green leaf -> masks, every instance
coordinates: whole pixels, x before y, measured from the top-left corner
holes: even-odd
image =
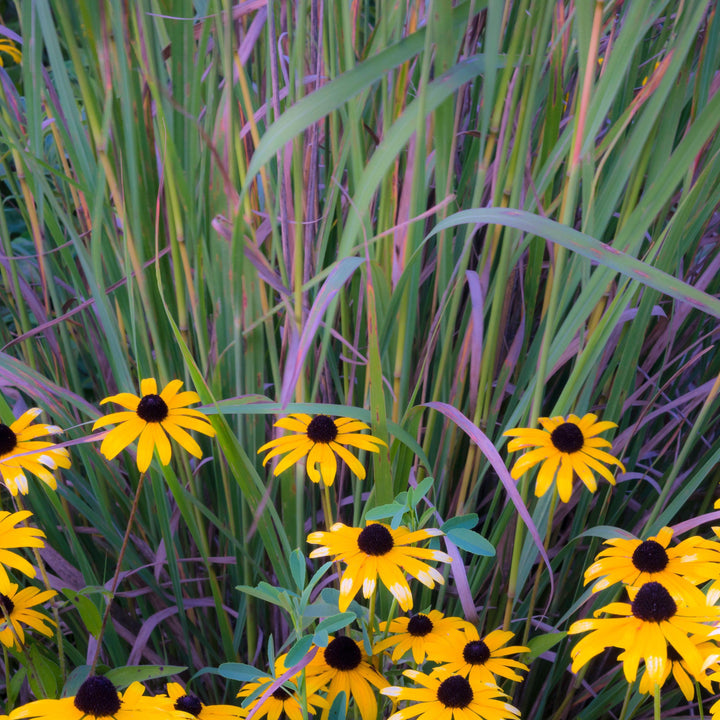
[[[291,573],[298,589],[298,590],[302,591],[305,585],[306,579],[306,566],[304,554],[298,549],[294,549],[290,555],[289,562]]]
[[[443,523],[441,530],[447,534],[449,531],[459,528],[471,530],[478,524],[478,515],[473,513],[451,518]]]
[[[346,695],[344,691],[340,691],[334,699],[329,711],[328,720],[345,720],[347,707],[346,699]]]
[[[166,677],[178,674],[186,670],[186,666],[160,665],[144,665],[142,666],[130,666],[115,668],[108,671],[105,676],[119,689],[125,688],[134,682],[143,682],[154,679]]]
[[[285,661],[285,665],[288,669],[300,662],[309,651],[313,643],[313,636],[307,635],[298,639],[288,652]]]
[[[319,623],[316,629],[313,638],[313,642],[320,647],[326,646],[328,641],[327,636],[342,628],[346,627],[356,619],[355,613],[350,612],[343,612],[326,618]]]
[[[262,580],[257,587],[245,585],[237,585],[236,589],[257,598],[279,606],[290,612],[292,608],[287,591],[278,589],[273,587]]]
[[[601,525],[586,530],[579,534],[576,539],[584,537],[598,537],[605,540],[613,538],[635,539],[635,536],[627,531],[616,527]]]
[[[91,600],[87,597],[70,588],[63,588],[61,592],[74,606],[78,612],[89,633],[94,636],[98,636],[100,632],[102,624],[102,618],[99,611]]]
[[[253,681],[265,675],[265,673],[252,666],[241,663],[222,663],[217,669],[217,673],[223,677],[230,680],[235,680],[244,683]]]
[[[491,557],[495,555],[495,549],[490,542],[477,532],[461,527],[452,529],[446,533],[448,538],[459,548],[468,552],[478,555]]]
[[[409,504],[414,507],[425,497],[432,487],[435,479],[431,477],[427,477],[419,483],[415,488],[411,488],[408,492],[409,498]]]
[[[405,507],[396,502],[392,502],[392,503],[380,505],[369,510],[368,511],[365,516],[366,520],[375,521],[383,520],[392,517],[401,509],[404,513]]]
[[[530,663],[542,654],[557,644],[567,636],[567,632],[557,632],[553,633],[548,633],[533,637],[528,641],[527,646],[530,647],[530,653],[523,658],[526,663]]]

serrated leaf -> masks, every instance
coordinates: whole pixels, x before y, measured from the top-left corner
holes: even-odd
[[[444,522],[440,529],[447,534],[452,530],[459,528],[464,528],[472,531],[477,525],[478,521],[478,515],[474,513],[471,514],[463,515],[451,518]]]
[[[567,636],[567,632],[557,632],[555,633],[547,633],[534,637],[528,641],[527,646],[531,648],[529,655],[525,660],[526,664],[531,662],[557,644]]]
[[[266,674],[252,666],[242,663],[222,663],[217,669],[217,673],[226,679],[235,680],[244,683],[253,681]]]
[[[285,661],[285,666],[289,668],[299,663],[308,652],[313,643],[313,637],[309,635],[306,635],[297,640],[288,652]]]
[[[448,538],[459,548],[466,551],[477,555],[491,557],[495,555],[495,549],[490,542],[477,532],[462,527],[453,529],[446,533]]]
[[[102,618],[100,612],[89,598],[69,588],[63,588],[61,591],[66,598],[71,602],[78,612],[89,633],[95,636],[99,635],[102,624]]]
[[[119,689],[123,689],[135,682],[144,682],[148,680],[165,677],[181,673],[187,669],[185,666],[161,665],[144,665],[142,666],[130,666],[115,668],[108,671],[105,676]]]

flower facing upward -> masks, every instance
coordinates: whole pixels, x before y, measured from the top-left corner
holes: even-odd
[[[164,695],[152,696],[144,696],[145,688],[138,682],[133,682],[121,695],[107,677],[91,675],[80,686],[75,696],[53,699],[36,700],[23,706],[22,717],[40,720],[94,720],[98,718],[112,718],[116,720],[163,720],[180,717],[189,718],[185,713],[181,715],[174,709],[171,699]]]
[[[396,701],[407,700],[415,703],[395,712],[387,720],[405,720],[420,715],[421,720],[487,720],[514,720],[520,717],[520,710],[500,699],[507,697],[497,686],[490,685],[457,675],[428,675],[412,670],[406,670],[403,674],[412,680],[418,687],[412,688],[393,686],[384,689],[380,692]]]
[[[44,543],[42,539],[46,536],[41,529],[24,526],[16,527],[17,523],[22,522],[33,514],[29,511],[21,511],[12,513],[5,511],[0,511],[0,581],[9,583],[6,566],[19,571],[30,577],[35,577],[35,568],[25,559],[9,549],[28,548],[44,548]]]
[[[601,551],[596,557],[594,563],[585,571],[585,584],[600,577],[592,589],[594,593],[620,582],[632,587],[639,587],[646,582],[655,581],[662,583],[675,599],[687,604],[704,604],[706,595],[695,586],[720,576],[720,544],[697,537],[690,537],[673,546],[669,546],[673,533],[672,529],[664,527],[654,536],[646,540],[615,538],[604,541],[609,548]]]
[[[179,683],[168,683],[166,692],[173,704],[173,708],[178,711],[188,714],[201,720],[234,720],[242,716],[242,708],[230,705],[206,705],[195,695],[187,693]]]
[[[529,652],[529,648],[524,646],[504,646],[515,635],[510,631],[496,630],[481,638],[476,628],[468,623],[463,632],[464,639],[460,643],[453,645],[451,652],[446,659],[439,659],[443,664],[433,671],[454,674],[469,678],[471,682],[496,684],[496,675],[515,681],[521,681],[522,677],[514,670],[529,670],[524,663],[507,657],[508,655]]]
[[[127,410],[112,413],[96,421],[92,430],[116,423],[120,423],[107,433],[101,444],[101,451],[109,461],[139,437],[137,459],[138,470],[145,473],[152,459],[154,449],[157,448],[161,463],[167,466],[172,453],[168,435],[195,457],[202,458],[202,451],[197,443],[183,428],[191,429],[211,437],[216,433],[204,413],[186,406],[199,401],[199,396],[193,391],[178,392],[184,383],[180,380],[172,380],[158,395],[156,379],[148,378],[141,381],[142,398],[127,392],[105,398],[100,404],[111,402],[122,406]]]
[[[572,493],[573,472],[577,474],[589,490],[594,493],[598,487],[593,470],[599,473],[614,485],[615,481],[613,475],[603,463],[616,465],[625,473],[625,468],[619,460],[599,448],[612,445],[596,435],[617,425],[609,421],[597,422],[597,415],[587,414],[580,418],[572,413],[569,417],[538,418],[544,429],[516,428],[505,431],[502,435],[514,437],[508,444],[508,452],[531,447],[536,448],[517,459],[511,470],[511,476],[516,479],[541,461],[534,494],[539,497],[545,494],[550,487],[557,472],[557,486],[560,498],[564,502],[568,502]]]
[[[398,617],[389,622],[381,622],[379,626],[380,631],[388,631],[393,634],[375,644],[372,652],[376,654],[393,647],[392,661],[397,662],[408,650],[412,651],[413,659],[416,664],[422,663],[427,656],[432,660],[441,662],[451,654],[452,648],[464,643],[463,629],[471,625],[466,621],[456,617],[444,617],[442,613],[435,609],[426,614],[420,613],[407,617]]]
[[[574,634],[592,631],[578,642],[571,652],[573,660],[571,671],[575,672],[592,658],[612,646],[625,650],[617,657],[623,664],[624,675],[629,683],[635,680],[640,659],[644,660],[647,674],[653,684],[661,684],[668,661],[668,646],[672,645],[693,675],[701,675],[704,660],[698,648],[698,643],[708,639],[713,627],[704,623],[719,617],[720,608],[705,605],[679,606],[673,599],[669,591],[659,582],[650,582],[643,585],[637,592],[632,603],[614,602],[600,609],[595,615],[604,612],[618,617],[586,619],[573,623],[567,633]]]
[[[24,645],[25,641],[23,623],[46,636],[52,636],[52,630],[45,624],[54,622],[41,613],[30,608],[45,602],[56,595],[55,591],[40,591],[34,587],[26,587],[18,592],[18,585],[10,582],[6,579],[0,581],[0,642],[7,647],[13,647],[18,641]]]
[[[28,485],[24,470],[36,475],[52,489],[57,487],[56,479],[47,468],[54,470],[58,467],[70,468],[69,454],[66,448],[56,448],[52,442],[35,440],[37,437],[63,432],[59,427],[40,423],[33,425],[32,421],[42,412],[39,408],[31,408],[10,425],[0,424],[0,474],[2,481],[14,497],[19,492],[27,495]]]
[[[335,453],[341,457],[356,476],[363,480],[366,475],[365,468],[353,454],[346,449],[345,445],[373,452],[379,452],[379,447],[387,444],[375,436],[358,433],[362,430],[370,430],[369,426],[360,421],[345,417],[334,420],[325,415],[318,415],[313,418],[306,414],[292,414],[275,422],[274,426],[297,433],[275,439],[263,445],[257,452],[269,451],[263,461],[263,465],[276,456],[285,455],[273,471],[276,476],[307,456],[307,471],[311,480],[317,484],[321,478],[326,486],[332,485],[337,471],[337,461]]]
[[[354,698],[361,718],[375,718],[377,714],[377,700],[372,686],[381,689],[387,687],[388,683],[369,663],[360,645],[350,637],[340,636],[331,639],[324,649],[320,649],[306,667],[306,676],[313,687],[327,685],[327,706],[323,709],[322,720],[327,720],[332,703],[339,693],[344,691],[347,709],[350,698]]]
[[[381,523],[368,523],[364,529],[346,526],[341,523],[335,523],[328,532],[321,531],[309,533],[307,543],[323,545],[310,553],[311,558],[332,555],[347,565],[340,582],[339,610],[344,612],[362,585],[364,597],[368,598],[375,591],[377,576],[390,591],[405,613],[413,607],[413,598],[405,576],[406,571],[428,587],[433,589],[435,582],[444,584],[444,578],[436,569],[428,565],[424,560],[451,562],[451,557],[442,551],[425,548],[410,547],[411,543],[442,535],[440,529],[424,529],[413,532],[404,527],[393,529]]]

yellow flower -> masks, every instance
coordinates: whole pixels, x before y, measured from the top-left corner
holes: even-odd
[[[278,720],[286,717],[290,720],[303,720],[303,709],[297,682],[301,673],[297,673],[269,695],[255,713],[254,718],[260,718],[267,715],[268,720]],[[252,682],[245,684],[238,693],[236,697],[249,697],[262,689],[259,695],[251,702],[240,710],[243,717],[248,715],[258,704],[264,691],[277,678],[269,676],[263,676]],[[306,693],[305,700],[308,716],[314,716],[319,708],[325,708],[329,705],[324,698],[317,694],[324,684],[309,678],[306,684]],[[284,663],[285,654],[276,660],[275,667],[276,676],[283,675],[286,670]]]
[[[59,427],[40,423],[32,425],[32,421],[42,412],[39,408],[31,408],[10,425],[0,424],[0,474],[3,482],[14,497],[19,491],[26,495],[28,491],[28,485],[24,470],[36,475],[52,489],[57,487],[56,479],[46,468],[55,469],[59,467],[70,468],[69,452],[64,448],[56,448],[52,442],[35,440],[36,437],[63,432]]]
[[[110,460],[139,437],[137,459],[138,470],[145,473],[152,459],[154,449],[157,448],[161,463],[167,466],[172,453],[168,435],[195,457],[202,458],[202,451],[197,443],[183,428],[191,429],[211,437],[216,433],[204,413],[186,406],[199,401],[199,396],[193,391],[178,392],[184,382],[180,380],[172,380],[158,395],[156,379],[148,378],[141,381],[141,397],[128,393],[122,393],[105,398],[100,404],[112,402],[122,406],[127,410],[110,414],[94,422],[93,430],[115,423],[120,423],[106,434],[101,445],[100,451]]]
[[[597,554],[594,563],[585,571],[585,584],[601,577],[592,588],[594,593],[619,582],[637,588],[646,582],[655,581],[662,583],[675,599],[687,604],[705,604],[705,594],[695,586],[720,576],[720,544],[697,537],[688,538],[669,548],[673,533],[671,528],[665,527],[648,540],[615,538],[606,540],[604,544],[611,546]]]
[[[437,660],[444,663],[432,672],[443,672],[469,678],[472,683],[497,683],[496,675],[515,681],[521,681],[522,677],[512,668],[527,671],[528,667],[522,662],[506,657],[508,655],[529,652],[529,648],[524,646],[504,646],[514,635],[512,631],[494,630],[482,639],[476,628],[468,623],[463,632],[464,638],[460,643],[453,645],[450,654]]]
[[[381,622],[379,626],[380,631],[390,631],[391,635],[375,644],[372,652],[376,654],[393,647],[392,661],[396,662],[411,649],[414,662],[418,664],[424,662],[426,656],[435,661],[441,661],[441,658],[448,657],[454,646],[465,644],[463,629],[471,625],[466,621],[456,617],[444,617],[443,613],[432,609],[428,614],[419,613],[409,617],[398,617],[389,622]]]
[[[333,701],[341,691],[345,691],[346,711],[351,697],[354,698],[361,718],[375,718],[377,714],[377,700],[372,686],[381,689],[388,686],[386,680],[370,665],[362,648],[355,640],[346,636],[340,636],[330,639],[326,648],[320,649],[306,667],[306,678],[319,686],[328,685],[327,696],[327,707],[323,709],[322,720],[327,720]]]
[[[22,717],[40,720],[95,720],[99,718],[113,718],[113,720],[163,720],[180,717],[189,718],[190,715],[178,713],[174,708],[171,699],[164,695],[152,696],[144,696],[145,688],[138,682],[133,682],[121,695],[107,677],[94,675],[87,678],[80,686],[75,696],[53,699],[38,700],[24,705],[22,709]]]
[[[538,418],[544,429],[518,428],[507,430],[503,435],[514,437],[508,444],[508,452],[531,447],[537,448],[520,457],[511,468],[511,476],[516,479],[542,461],[535,488],[536,497],[544,495],[551,486],[557,472],[557,486],[560,498],[564,502],[568,502],[572,493],[573,474],[576,473],[590,491],[595,493],[597,485],[593,470],[599,473],[614,485],[616,479],[603,463],[616,465],[625,473],[625,468],[619,460],[599,448],[610,447],[610,443],[596,435],[617,425],[609,421],[597,422],[597,415],[588,413],[581,418],[573,414],[566,417]]]
[[[444,578],[438,571],[422,560],[433,560],[441,562],[451,562],[451,557],[442,551],[423,548],[409,547],[410,543],[442,535],[442,531],[435,529],[424,529],[413,532],[404,527],[393,529],[381,523],[368,523],[364,529],[346,526],[341,523],[335,523],[328,532],[321,531],[310,533],[307,538],[308,543],[323,545],[310,553],[311,558],[333,555],[338,560],[348,564],[340,580],[339,610],[344,612],[362,585],[364,597],[368,598],[375,591],[377,576],[390,591],[405,613],[413,607],[413,598],[405,576],[405,571],[431,589],[436,583],[444,584]]]
[[[318,415],[313,418],[306,414],[292,414],[275,422],[273,426],[292,431],[297,434],[277,438],[263,445],[257,452],[270,451],[263,460],[263,466],[271,459],[279,455],[287,454],[277,465],[274,471],[276,476],[307,456],[307,472],[313,482],[317,483],[322,479],[325,485],[329,486],[333,484],[337,469],[336,453],[343,459],[354,474],[362,480],[366,475],[365,469],[356,457],[346,449],[345,445],[373,452],[379,452],[379,446],[386,446],[385,442],[371,435],[364,435],[357,431],[371,429],[365,423],[345,417],[334,420],[325,415]]]
[[[13,513],[5,511],[0,511],[0,581],[9,582],[6,566],[13,568],[30,577],[35,577],[35,569],[26,559],[11,551],[10,548],[44,548],[44,543],[42,539],[46,536],[41,529],[24,526],[19,528],[15,526],[32,515],[31,511],[21,511]]]
[[[705,605],[681,606],[674,601],[669,591],[660,582],[650,582],[643,585],[637,592],[631,604],[619,602],[611,603],[597,611],[595,618],[578,621],[571,625],[567,634],[574,634],[592,631],[578,642],[571,652],[573,660],[572,671],[576,672],[593,657],[604,651],[608,647],[618,647],[624,650],[617,658],[623,663],[624,674],[629,683],[635,680],[640,659],[644,660],[650,680],[653,684],[661,684],[668,662],[668,646],[672,645],[693,675],[698,676],[702,673],[704,659],[698,649],[698,643],[707,639],[714,627],[705,623],[718,617],[720,608]],[[618,617],[600,618],[597,615],[604,612]]]
[[[422,720],[502,720],[514,720],[520,717],[520,711],[512,705],[501,699],[507,697],[497,686],[475,681],[458,675],[438,674],[428,675],[412,670],[406,670],[403,674],[421,687],[410,688],[394,686],[382,689],[381,693],[392,698],[395,702],[405,700],[415,702],[389,716],[388,720],[405,720],[420,715]]]
[[[11,40],[4,38],[0,38],[0,67],[4,67],[4,64],[2,56],[3,53],[8,54],[16,63],[20,63],[22,58],[22,53]]]
[[[242,716],[242,708],[231,705],[206,705],[195,695],[186,693],[185,689],[178,683],[168,683],[166,691],[168,696],[172,702],[174,709],[198,718],[201,720],[234,720]]]
[[[668,645],[667,657],[668,658],[660,685],[662,687],[671,673],[686,699],[691,702],[695,694],[695,680],[704,686],[712,695],[713,691],[712,682],[714,677],[703,672],[698,675],[694,674],[680,654],[676,651],[672,645]],[[708,642],[705,637],[696,638],[690,637],[691,641],[696,642],[697,647],[703,659],[703,667],[707,668],[708,664],[713,664],[719,657],[720,648],[713,642]],[[654,684],[646,670],[641,677],[638,689],[642,694],[650,694],[654,692]]]
[[[10,582],[7,578],[0,581],[0,642],[7,647],[12,647],[17,644],[18,639],[23,645],[25,641],[23,624],[27,625],[45,636],[52,636],[52,630],[44,624],[54,622],[41,613],[30,608],[45,602],[56,595],[56,591],[40,591],[34,587],[26,587],[18,592],[18,585]]]

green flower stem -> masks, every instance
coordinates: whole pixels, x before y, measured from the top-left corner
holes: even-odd
[[[529,606],[527,616],[523,637],[522,644],[526,646],[531,628],[531,619],[534,613],[535,606],[541,578],[546,570],[544,564],[540,563],[537,569]],[[553,529],[553,521],[559,495],[556,485],[554,483],[552,494],[550,507],[548,513],[547,526],[544,544],[544,549],[548,552]]]
[[[656,683],[654,687],[654,720],[661,720],[661,713],[660,690],[660,686]]]
[[[59,612],[56,606],[52,604],[51,609],[56,626],[56,632],[57,650],[60,668],[60,673],[64,683],[66,679],[66,670],[63,635],[61,630]],[[47,590],[52,591],[45,564],[40,554],[39,548],[32,548],[35,560],[40,572],[44,585]],[[17,506],[20,511],[25,510],[21,495],[18,495],[16,499]],[[23,524],[27,527],[27,522]]]
[[[138,483],[119,554],[112,582],[110,594],[103,616],[100,630],[97,637],[97,643],[94,655],[92,660],[89,674],[93,674],[95,670],[100,654],[102,643],[102,639],[109,617],[112,604],[119,581],[119,577],[124,556],[129,540],[130,533],[138,506],[140,496],[146,473],[141,473],[139,477]]]
[[[626,715],[628,708],[630,698],[632,695],[633,686],[628,682],[621,710],[618,720],[629,720],[629,716]]]
[[[329,487],[325,482],[321,480],[323,487],[323,491],[321,496],[324,516],[325,520],[325,530],[329,532],[334,523],[332,509]]]

